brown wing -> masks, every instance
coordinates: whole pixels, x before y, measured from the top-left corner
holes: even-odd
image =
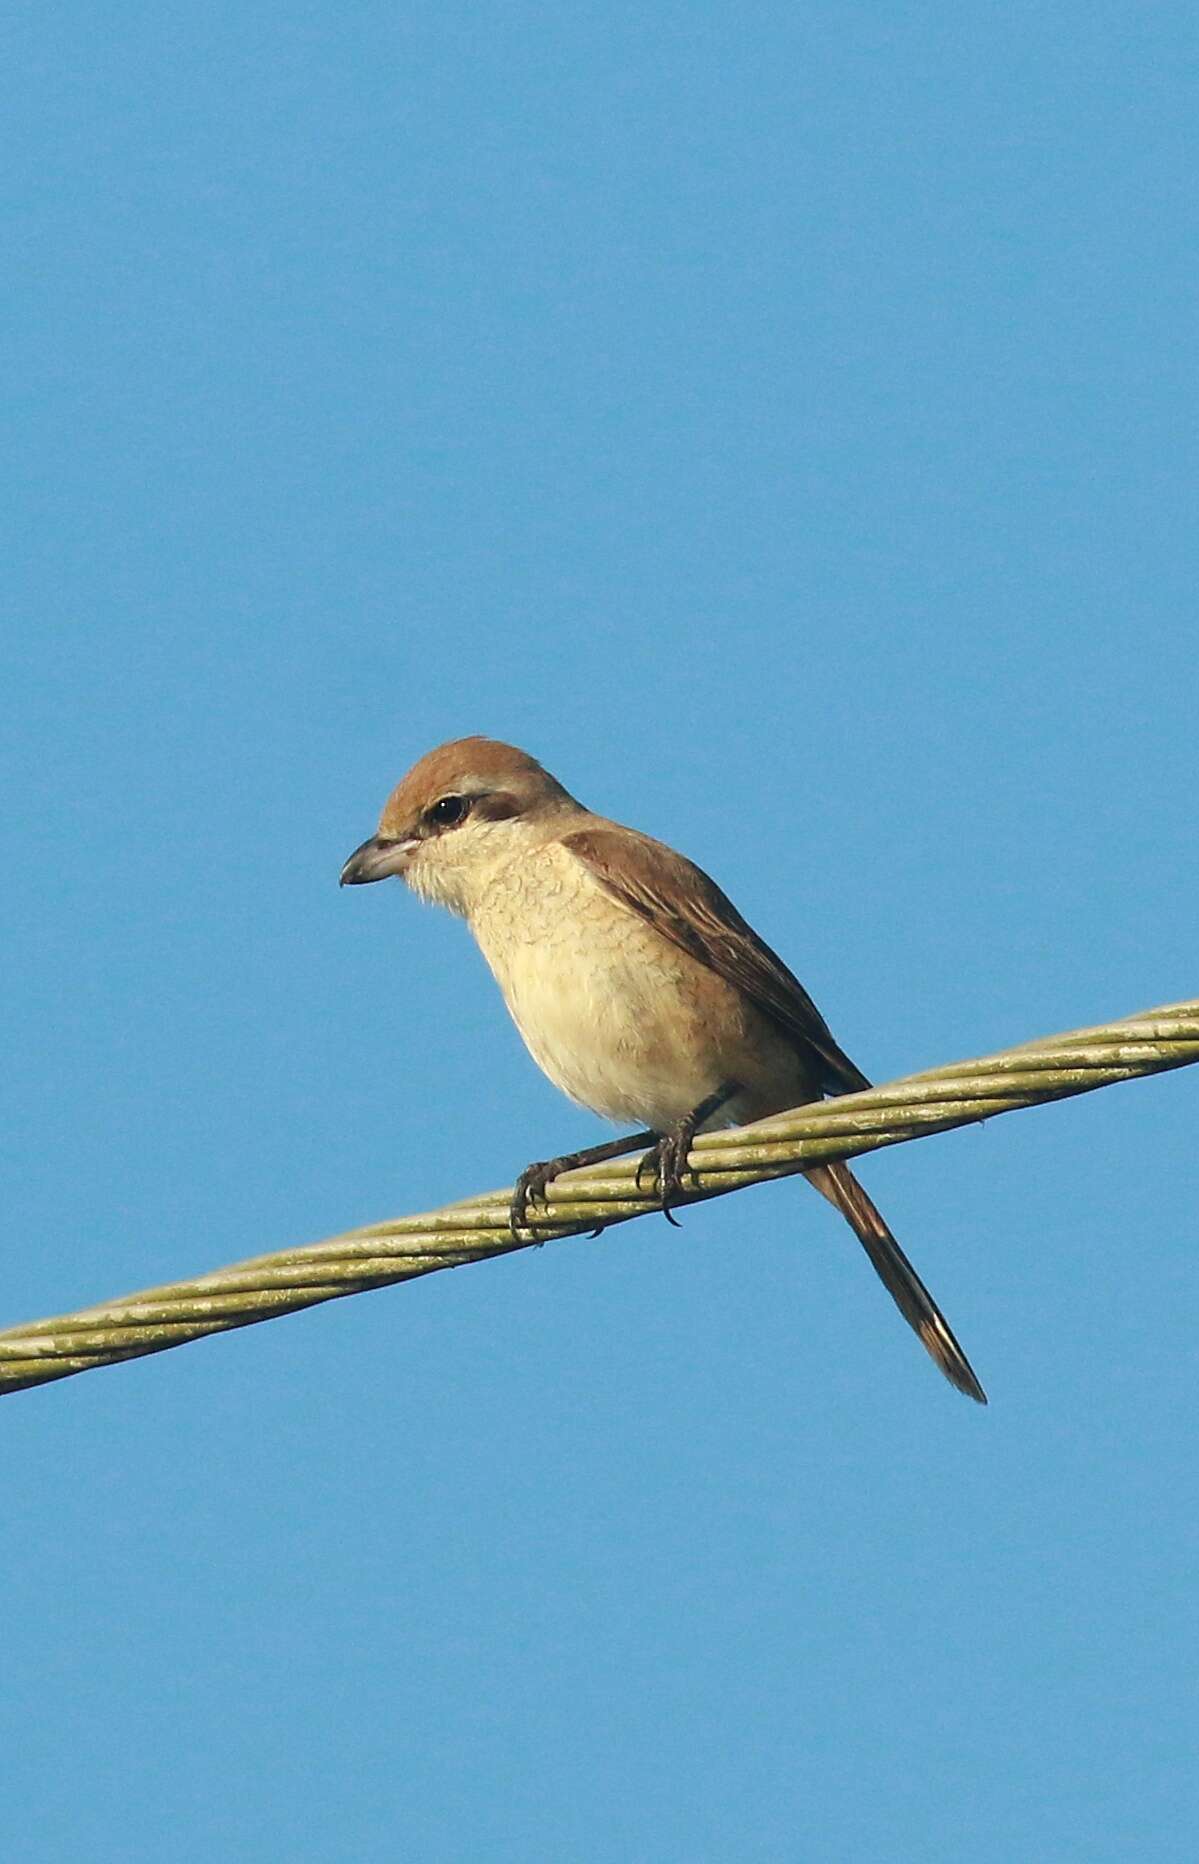
[[[822,1091],[832,1094],[867,1088],[871,1083],[840,1048],[807,992],[788,968],[745,921],[721,889],[701,869],[665,845],[632,830],[607,825],[579,830],[564,837],[564,845],[585,864],[606,891],[680,948],[742,991],[762,1014],[806,1056],[815,1058]]]

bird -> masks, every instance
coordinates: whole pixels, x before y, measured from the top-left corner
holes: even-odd
[[[341,869],[341,885],[360,885],[398,876],[421,898],[465,917],[532,1059],[567,1097],[612,1122],[639,1122],[637,1133],[528,1166],[517,1181],[510,1210],[513,1235],[532,1227],[532,1212],[556,1174],[648,1146],[638,1170],[652,1170],[664,1212],[686,1200],[689,1150],[696,1132],[757,1120],[795,1106],[869,1087],[869,1079],[840,1047],[803,985],[702,869],[661,841],[589,811],[529,753],[477,734],[446,742],[420,758],[390,793],[375,833],[354,850]],[[941,1371],[962,1392],[985,1405],[985,1392],[945,1319],[869,1196],[844,1162],[813,1164],[802,1174],[847,1220],[888,1292]]]

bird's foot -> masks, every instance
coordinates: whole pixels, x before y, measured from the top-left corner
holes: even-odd
[[[515,1242],[520,1241],[520,1230],[529,1230],[540,1250],[541,1242],[537,1236],[537,1217],[531,1213],[531,1206],[539,1202],[548,1208],[546,1189],[562,1171],[578,1171],[579,1165],[602,1165],[606,1159],[616,1159],[630,1148],[629,1139],[615,1139],[601,1146],[586,1146],[582,1152],[565,1152],[555,1159],[543,1159],[539,1165],[526,1165],[513,1188],[513,1199],[507,1208],[507,1225]],[[640,1144],[648,1133],[634,1133],[631,1144]],[[600,1223],[591,1232],[591,1236],[600,1236],[605,1226]]]
[[[660,1202],[662,1213],[674,1227],[682,1227],[671,1213],[672,1205],[687,1201],[698,1180],[689,1163],[689,1156],[697,1125],[697,1118],[693,1113],[681,1121],[669,1132],[661,1136],[650,1150],[639,1160],[634,1180],[639,1190],[644,1172],[651,1174]]]
[[[652,1131],[644,1130],[590,1148],[529,1165],[516,1181],[509,1208],[509,1229],[514,1243],[522,1242],[521,1230],[532,1234],[533,1242],[538,1242],[533,1205],[538,1201],[548,1207],[547,1186],[561,1173],[606,1162],[640,1148],[656,1136]],[[682,1170],[686,1168],[686,1158],[696,1126],[711,1110],[713,1102],[704,1103],[673,1132],[657,1142],[638,1168],[638,1185],[643,1165],[656,1158],[663,1147],[681,1143]],[[676,1196],[682,1192],[680,1169],[675,1153],[664,1155],[665,1184],[669,1195]],[[590,1231],[592,1236],[601,1235],[603,1224]]]
[[[509,1229],[514,1241],[521,1241],[521,1230],[535,1231],[535,1223],[530,1214],[530,1206],[537,1201],[547,1205],[546,1190],[548,1185],[569,1162],[565,1157],[552,1160],[532,1163],[519,1176],[514,1187],[509,1210]]]
[[[696,1134],[702,1125],[740,1092],[740,1083],[731,1079],[723,1082],[668,1132],[658,1136],[656,1142],[638,1163],[634,1181],[639,1189],[644,1171],[649,1170],[653,1176],[664,1216],[676,1227],[681,1227],[671,1215],[671,1205],[686,1201],[700,1188],[698,1176],[688,1163],[691,1147]]]
[[[509,1228],[514,1241],[521,1241],[520,1230],[532,1231],[536,1242],[536,1223],[530,1208],[537,1200],[547,1206],[546,1188],[559,1174],[586,1166],[602,1163],[624,1155],[642,1145],[654,1135],[643,1131],[627,1136],[546,1161],[531,1164],[521,1173],[514,1188],[509,1211]],[[595,1237],[603,1232],[601,1224],[590,1233]]]

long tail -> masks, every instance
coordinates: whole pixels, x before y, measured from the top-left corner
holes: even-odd
[[[946,1321],[869,1196],[844,1163],[813,1166],[804,1174],[810,1183],[840,1210],[862,1243],[876,1271],[898,1307],[943,1373],[959,1390],[984,1405],[987,1397]]]

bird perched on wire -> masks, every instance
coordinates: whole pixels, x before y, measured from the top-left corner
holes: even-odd
[[[689,1149],[697,1131],[759,1119],[803,1103],[871,1085],[837,1043],[803,986],[703,871],[664,843],[587,811],[530,754],[478,735],[444,744],[419,760],[387,799],[376,834],[354,851],[341,872],[343,886],[400,876],[421,896],[466,917],[533,1059],[570,1098],[614,1122],[637,1121],[645,1131],[528,1167],[517,1183],[510,1214],[514,1233],[528,1226],[531,1208],[556,1173],[650,1145],[645,1164],[654,1171],[664,1210],[686,1196]],[[950,1328],[869,1197],[844,1162],[810,1166],[803,1175],[846,1217],[891,1296],[947,1378],[981,1404],[986,1396]]]

